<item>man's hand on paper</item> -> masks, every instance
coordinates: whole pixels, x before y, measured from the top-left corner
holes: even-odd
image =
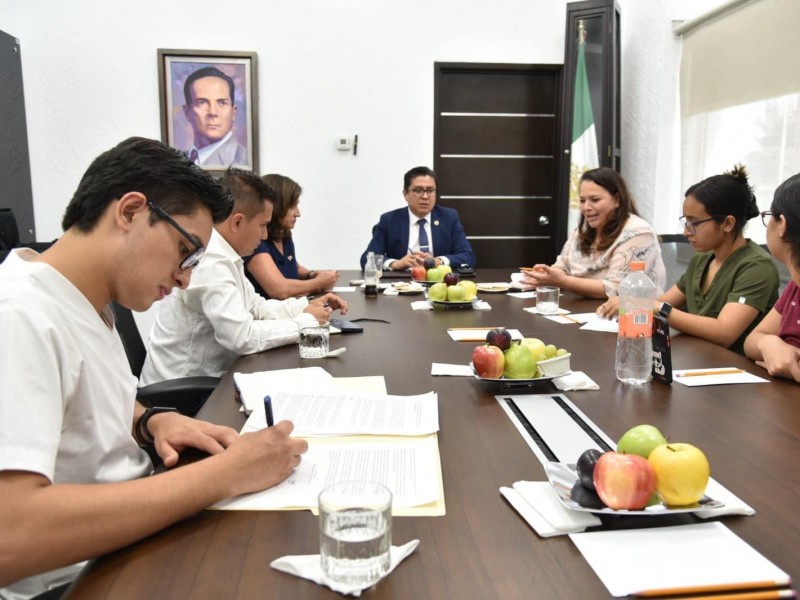
[[[234,479],[234,489],[231,495],[260,491],[273,486],[286,479],[301,462],[301,456],[309,449],[306,440],[289,437],[294,428],[293,422],[283,420],[273,426],[255,432],[243,434],[227,448],[222,458],[234,461],[228,468],[237,475]]]
[[[218,454],[222,452],[238,438],[238,434],[234,429],[191,418],[174,412],[154,415],[148,422],[148,427],[155,440],[154,446],[159,456],[167,468],[174,466],[177,462],[180,452],[187,448],[192,447],[211,454]]]

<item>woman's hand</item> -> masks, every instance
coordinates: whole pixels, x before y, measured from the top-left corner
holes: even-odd
[[[596,311],[598,315],[610,320],[618,316],[619,312],[619,306],[620,302],[618,296],[613,296],[608,298],[605,302],[598,307]]]

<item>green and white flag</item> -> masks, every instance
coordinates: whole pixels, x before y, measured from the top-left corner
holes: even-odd
[[[584,172],[599,167],[598,158],[597,141],[585,60],[585,31],[581,22],[579,28],[578,51],[574,87],[571,151],[569,204],[568,219],[568,236],[577,226],[580,218],[579,199],[580,179]]]

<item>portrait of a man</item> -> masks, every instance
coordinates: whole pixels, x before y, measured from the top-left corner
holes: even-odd
[[[254,97],[254,56],[238,57],[232,53],[212,59],[195,51],[177,51],[159,50],[159,61],[162,86],[166,92],[162,112],[162,127],[167,144],[182,151],[194,162],[206,170],[220,171],[233,166],[256,170],[256,163]]]

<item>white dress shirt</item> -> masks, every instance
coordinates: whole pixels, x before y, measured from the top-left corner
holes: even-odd
[[[308,304],[308,299],[267,300],[258,294],[245,276],[243,259],[216,230],[212,228],[212,233],[205,255],[192,275],[191,282],[186,290],[175,289],[159,306],[149,339],[147,356],[140,380],[141,385],[188,376],[221,376],[230,368],[238,356],[298,342],[298,324],[316,324],[316,318],[304,311]]]

